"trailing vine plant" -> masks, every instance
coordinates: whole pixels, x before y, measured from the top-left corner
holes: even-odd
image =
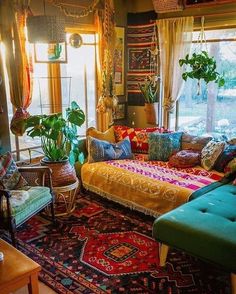
[[[179,62],[180,66],[186,65],[190,66],[191,70],[190,71],[186,71],[182,74],[182,78],[186,81],[189,78],[193,79],[197,79],[199,84],[201,79],[205,81],[207,85],[209,82],[213,82],[217,83],[219,87],[220,87],[224,86],[225,82],[223,76],[219,74],[216,70],[216,62],[214,58],[215,57],[209,57],[208,53],[206,51],[202,51],[199,53],[193,53],[191,57],[190,58],[188,53],[185,58],[186,59],[180,59]]]

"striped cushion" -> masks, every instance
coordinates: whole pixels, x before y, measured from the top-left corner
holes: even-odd
[[[36,186],[35,187],[31,187],[27,192],[29,193],[29,197],[22,205],[16,206],[12,208],[12,214],[15,218],[17,226],[22,223],[28,218],[32,215],[34,215],[36,211],[40,211],[46,204],[51,202],[52,196],[48,187]]]
[[[4,155],[0,155],[0,188],[9,190],[18,189],[23,187],[27,185],[27,183],[18,170],[15,162],[10,152],[8,152]]]

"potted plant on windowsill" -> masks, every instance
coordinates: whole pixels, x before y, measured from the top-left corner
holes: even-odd
[[[219,74],[216,70],[216,62],[214,58],[215,57],[209,57],[208,53],[206,51],[202,51],[199,53],[193,53],[191,57],[190,58],[188,53],[185,58],[179,60],[179,63],[182,68],[183,65],[187,65],[191,68],[190,69],[189,71],[185,71],[182,75],[182,77],[185,81],[189,78],[198,80],[198,94],[200,94],[200,80],[204,80],[207,84],[210,82],[214,82],[218,84],[219,88],[220,87],[224,86],[225,82],[223,76]]]
[[[150,77],[152,76],[148,76],[143,84],[138,83],[141,92],[144,98],[145,104],[146,119],[148,124],[154,124],[154,125],[158,123],[158,114],[159,104],[158,91],[159,85],[156,79],[156,76]]]
[[[52,178],[53,186],[63,186],[68,185],[76,181],[76,174],[73,166],[80,156],[80,152],[78,148],[79,143],[77,135],[77,127],[79,127],[85,122],[85,115],[76,102],[72,102],[71,107],[66,109],[66,118],[63,117],[62,113],[58,113],[46,115],[34,115],[29,117],[26,121],[26,127],[27,135],[33,138],[36,137],[41,137],[41,146],[45,156],[41,161],[41,164],[48,165],[52,170]]]

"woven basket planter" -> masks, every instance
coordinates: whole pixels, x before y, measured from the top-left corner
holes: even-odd
[[[183,10],[183,4],[181,0],[153,0],[153,2],[154,8],[157,13],[163,13],[175,11],[179,11]]]
[[[55,187],[60,187],[70,185],[76,182],[77,180],[76,173],[74,168],[69,162],[69,160],[65,160],[58,162],[51,162],[47,160],[45,158],[41,160],[41,165],[45,165],[49,167],[52,171],[52,186]]]

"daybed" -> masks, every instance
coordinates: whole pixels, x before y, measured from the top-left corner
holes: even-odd
[[[178,168],[172,166],[169,161],[151,160],[147,160],[147,156],[152,159],[149,154],[135,154],[134,158],[126,159],[110,160],[86,163],[82,166],[81,175],[83,187],[102,196],[131,208],[156,217],[165,213],[183,204],[230,181],[225,177],[223,172],[219,172],[213,169],[208,171],[199,165],[194,167]],[[135,152],[142,150],[150,153],[150,146],[147,146],[150,141],[150,134],[162,133],[164,131],[156,128],[148,129],[135,129],[118,126],[113,129],[115,138],[110,129],[108,132],[109,142],[119,141],[128,136],[131,142],[132,151]],[[179,149],[188,148],[198,149],[202,150],[203,146],[207,145],[211,138],[202,138],[191,142],[184,137],[181,138]],[[92,128],[92,136],[100,138],[99,134]],[[102,140],[106,139],[106,135],[102,134]],[[90,129],[86,135],[91,135]],[[154,143],[151,143],[153,148]]]

